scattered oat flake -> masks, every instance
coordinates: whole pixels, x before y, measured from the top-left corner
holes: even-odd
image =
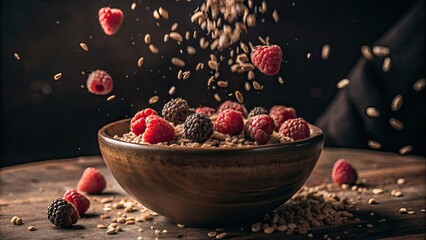
[[[374,55],[372,54],[371,49],[368,45],[363,45],[361,48],[361,53],[365,59],[366,58],[367,60],[371,60],[374,59]]]
[[[377,188],[376,188],[372,190],[373,194],[374,194],[378,195],[383,193],[384,192],[383,189]]]
[[[272,14],[273,20],[274,18],[275,23],[278,23],[279,19],[279,17],[278,13],[276,9],[275,8]]]
[[[349,79],[344,79],[340,80],[337,84],[337,88],[339,89],[342,89],[348,86],[350,82]]]
[[[399,154],[401,155],[405,155],[411,152],[412,150],[412,146],[408,145],[403,147],[399,150]],[[405,183],[405,179],[403,183],[399,183],[398,181],[398,184],[403,184]],[[399,182],[399,179],[398,180]]]
[[[390,57],[386,57],[383,62],[382,69],[383,72],[388,72],[390,70],[391,66],[391,59]]]
[[[403,99],[402,95],[399,94],[395,96],[392,101],[391,106],[392,111],[396,111],[400,109],[402,107],[403,103]]]
[[[154,104],[158,102],[159,101],[159,97],[157,96],[152,96],[149,100],[149,104]]]
[[[390,118],[389,121],[390,125],[395,129],[400,131],[403,130],[404,126],[404,124],[402,122],[395,118]]]
[[[415,213],[415,211],[411,210],[407,211],[407,214],[410,215],[414,215]]]
[[[131,6],[131,10],[135,10],[136,6],[137,6],[136,3],[132,3]]]
[[[367,116],[372,117],[378,117],[380,116],[380,112],[377,108],[373,107],[368,107],[366,110],[366,112]]]
[[[173,85],[169,90],[169,92],[168,90],[169,95],[173,95],[175,93],[176,89],[175,85],[174,87]]]
[[[369,228],[373,228],[375,226],[371,224],[367,224],[366,227]]]
[[[54,80],[58,81],[59,80],[61,79],[62,75],[62,73],[58,73],[54,75]]]
[[[152,44],[149,45],[149,50],[154,54],[158,54],[159,52],[158,48],[154,45]]]
[[[389,55],[390,53],[390,49],[388,47],[382,46],[374,46],[373,48],[373,52],[375,56],[380,57],[385,57]]]
[[[235,90],[235,96],[239,103],[243,103],[244,102],[244,98],[242,93],[241,92],[237,90],[236,92]]]
[[[330,50],[330,45],[326,44],[322,47],[321,56],[323,60],[327,60],[329,58]]]
[[[406,214],[407,213],[407,209],[405,208],[400,208],[399,211],[399,213],[404,214]]]
[[[369,141],[368,142],[368,146],[373,149],[379,149],[381,148],[381,144],[380,143],[376,141],[371,140]]]
[[[219,94],[215,93],[214,96],[214,97],[217,102],[221,102],[221,96],[220,98]]]
[[[179,67],[185,67],[186,64],[185,63],[183,60],[177,57],[173,57],[171,60],[171,63],[176,66]]]
[[[151,42],[151,35],[150,34],[146,34],[144,38],[144,42],[147,44],[150,44]]]
[[[144,57],[140,57],[137,62],[138,67],[141,67],[143,65],[144,61]]]
[[[107,101],[111,101],[115,99],[116,96],[114,95],[112,95],[108,97],[107,100]]]
[[[282,77],[278,77],[278,81],[280,84],[284,84],[284,79]]]
[[[420,79],[414,83],[413,88],[416,91],[420,91],[424,89],[426,84],[426,80],[425,78],[421,78],[423,79]]]
[[[20,57],[18,53],[14,53],[14,56],[16,60],[20,60]]]
[[[83,43],[80,43],[80,47],[85,51],[88,51],[89,50],[87,44]]]
[[[306,56],[307,59],[310,59],[311,57],[311,53],[307,53]]]

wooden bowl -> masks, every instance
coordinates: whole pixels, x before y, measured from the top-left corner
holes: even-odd
[[[104,161],[115,178],[125,191],[145,206],[176,223],[197,227],[217,227],[234,226],[254,222],[284,203],[301,188],[314,168],[323,148],[323,132],[318,128],[310,124],[311,136],[306,139],[288,143],[239,148],[219,148],[175,147],[155,145],[144,145],[125,142],[113,139],[114,134],[120,136],[129,131],[129,118],[109,124],[100,129],[98,135],[99,145]]]

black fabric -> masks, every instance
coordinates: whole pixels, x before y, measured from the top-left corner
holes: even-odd
[[[347,87],[340,91],[336,97],[317,121],[317,125],[322,128],[326,136],[326,146],[368,148],[368,141],[372,140],[380,142],[382,146],[381,150],[396,152],[402,147],[410,144],[413,148],[412,153],[426,155],[426,134],[425,130],[426,118],[426,106],[425,90],[419,91],[414,91],[413,84],[420,79],[425,77],[425,1],[420,1],[378,41],[374,45],[388,46],[391,50],[391,69],[387,72],[382,72],[383,57],[375,57],[372,61],[361,57],[348,76],[350,83]],[[403,97],[403,107],[397,111],[391,111],[391,105],[392,99],[400,93]],[[393,117],[404,123],[404,129],[399,131],[391,127],[389,120]],[[380,116],[376,118],[367,116],[365,111],[369,107],[376,107],[380,112]]]

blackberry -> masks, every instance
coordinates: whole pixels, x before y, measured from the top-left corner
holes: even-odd
[[[76,209],[72,204],[61,198],[58,198],[49,205],[47,212],[47,216],[51,223],[59,227],[60,228],[64,228],[69,227],[77,222],[79,217],[78,211]]]
[[[162,112],[164,119],[176,125],[181,123],[185,121],[188,115],[189,116],[190,114],[190,110],[187,101],[181,98],[175,98],[177,99],[172,99],[164,105]]]
[[[257,115],[264,114],[268,115],[269,111],[263,107],[256,107],[254,108],[250,111],[250,112],[248,116],[248,118],[250,118]]]
[[[213,132],[213,124],[210,118],[207,116],[203,114],[196,113],[189,116],[186,120],[184,124],[184,136],[185,138],[195,142],[202,143],[206,141],[211,135]]]

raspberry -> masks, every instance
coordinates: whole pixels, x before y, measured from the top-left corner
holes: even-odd
[[[88,209],[90,205],[90,202],[88,198],[80,193],[73,189],[66,191],[63,197],[65,200],[74,205],[75,208],[77,209],[80,216],[84,214]]]
[[[204,114],[204,115],[208,116],[212,116],[216,111],[216,109],[206,106],[204,106],[196,108],[196,113]]]
[[[99,19],[100,24],[103,30],[106,35],[112,35],[116,33],[119,29],[120,28],[124,18],[124,14],[123,13],[120,9],[117,9],[106,7],[100,9],[98,13]]]
[[[275,130],[278,130],[282,124],[284,122],[289,119],[296,118],[296,113],[294,108],[282,106],[283,105],[276,105],[271,108],[269,114],[274,121],[277,129]]]
[[[250,118],[246,123],[244,127],[244,131],[246,138],[256,141],[259,145],[267,143],[270,137],[270,136],[274,130],[275,126],[273,119],[268,115],[264,114],[260,114]]]
[[[86,84],[88,91],[96,95],[105,95],[111,92],[113,88],[113,81],[111,77],[106,71],[102,70],[96,70],[91,73],[88,78]]]
[[[221,104],[221,105],[218,110],[219,114],[220,113],[227,109],[231,109],[237,111],[241,113],[243,117],[247,115],[247,111],[244,105],[240,104],[236,102],[230,101],[232,100],[228,100]]]
[[[298,140],[307,138],[310,134],[310,130],[308,125],[306,121],[302,118],[296,118],[294,119],[290,119],[284,122],[281,126],[279,130],[279,133],[291,138],[294,140]]]
[[[196,114],[190,115],[186,120],[184,124],[184,137],[189,140],[201,143],[205,142],[211,135],[213,132],[213,125],[211,119],[207,116],[203,114],[197,113]]]
[[[227,109],[222,112],[219,115],[214,126],[214,129],[219,132],[224,134],[237,135],[241,133],[244,127],[244,123],[243,118],[240,112],[231,109]]]
[[[130,124],[131,124],[137,120],[141,118],[145,118],[151,115],[158,115],[156,111],[150,108],[146,108],[146,109],[140,111],[136,113],[132,119],[131,118]]]
[[[250,112],[248,116],[248,118],[250,118],[254,116],[262,114],[266,114],[266,115],[268,114],[268,110],[263,107],[256,107],[254,108],[250,111]]]
[[[154,110],[150,108],[146,108],[146,109],[140,111],[136,113],[134,117],[131,119],[130,124],[131,131],[136,135],[138,135],[143,134],[146,128],[146,125],[145,118],[151,115],[157,115],[157,112]]]
[[[142,136],[144,142],[148,143],[155,144],[163,142],[167,142],[171,140],[175,137],[175,133],[174,128],[169,122],[162,118],[156,115],[151,115],[146,118],[146,129],[143,135]]]
[[[77,185],[77,189],[84,192],[89,193],[87,194],[97,193],[101,192],[106,186],[106,182],[104,177],[100,172],[99,170],[91,167],[85,169]]]
[[[189,108],[187,101],[181,98],[175,98],[177,99],[172,99],[164,105],[162,112],[164,119],[175,124],[176,125],[185,121],[186,117],[190,115]]]
[[[49,205],[47,212],[47,216],[51,223],[59,227],[60,228],[64,228],[69,227],[77,222],[79,217],[78,211],[76,209],[72,204],[68,202],[64,199],[58,198]]]
[[[144,133],[146,129],[146,123],[145,118],[142,117],[137,120],[130,125],[131,131],[132,132],[136,135],[139,135]]]
[[[282,58],[282,51],[280,47],[276,45],[272,45],[272,46],[267,45],[265,46],[256,46],[251,55],[251,60],[254,66],[256,66],[260,71],[266,75],[271,75],[269,76],[275,75],[279,72],[281,64]]]
[[[335,183],[342,184],[354,184],[357,179],[357,173],[355,169],[344,159],[340,159],[335,162],[333,167],[332,170],[332,179]]]

